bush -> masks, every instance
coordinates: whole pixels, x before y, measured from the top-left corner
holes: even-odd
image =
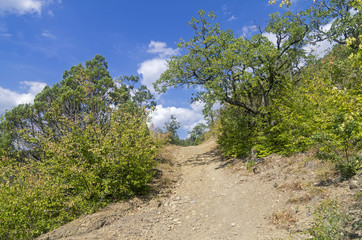
[[[340,211],[337,203],[333,201],[324,201],[320,206],[314,213],[315,217],[315,221],[312,223],[312,227],[308,231],[310,235],[311,233],[312,239],[318,240],[343,239],[347,239],[346,235],[344,228],[348,221],[347,215]]]
[[[51,184],[51,176],[41,174],[33,168],[30,164],[19,163],[9,159],[3,158],[0,164],[0,193],[0,239],[31,239],[49,230],[57,227],[66,222],[75,218],[74,212],[71,212],[68,205],[70,198],[64,194],[64,186],[55,185]]]
[[[83,214],[91,213],[111,202],[130,197],[135,194],[145,193],[148,189],[147,184],[154,174],[156,147],[147,127],[145,111],[133,104],[126,104],[113,111],[110,122],[105,128],[101,128],[94,120],[90,114],[84,116],[82,123],[65,118],[58,121],[68,127],[62,130],[61,137],[55,138],[49,129],[48,135],[37,136],[36,140],[43,149],[44,157],[41,161],[28,160],[27,163],[21,163],[5,158],[0,162],[1,169],[0,176],[0,239],[31,239],[41,234],[51,230]]]
[[[243,110],[237,107],[231,105],[224,108],[221,112],[219,118],[220,123],[218,125],[218,142],[221,149],[226,156],[237,157],[245,157],[249,155],[253,146],[255,138],[255,128],[254,124],[249,116],[245,114]]]

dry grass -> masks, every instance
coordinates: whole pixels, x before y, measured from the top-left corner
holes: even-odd
[[[300,181],[296,181],[294,182],[288,182],[283,184],[278,188],[283,189],[292,190],[296,191],[300,191],[304,189],[304,187],[303,183],[299,182]]]
[[[285,228],[287,229],[294,225],[296,222],[295,212],[291,210],[280,210],[282,211],[274,212],[271,217],[271,222],[276,226],[280,228]]]
[[[313,187],[309,189],[308,188],[307,195],[308,193],[311,197],[311,199],[316,198],[323,199],[327,197],[328,197],[328,190],[324,188],[320,187]]]
[[[310,195],[310,194],[307,193],[305,194],[304,195],[292,198],[291,198],[286,202],[293,204],[298,204],[305,203],[309,202],[312,198]]]
[[[321,182],[326,181],[329,179],[331,179],[335,178],[336,174],[336,168],[334,163],[328,162],[322,162],[319,166],[315,171],[316,175],[316,179]]]

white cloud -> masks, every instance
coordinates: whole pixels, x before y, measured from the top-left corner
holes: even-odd
[[[169,107],[164,107],[161,105],[156,105],[156,110],[151,113],[151,123],[157,128],[163,128],[165,122],[169,121],[171,114],[175,116],[177,121],[181,124],[182,130],[187,131],[191,131],[195,125],[199,123],[203,123],[207,122],[203,119],[201,104],[191,104],[192,109],[185,108]]]
[[[182,138],[187,136],[186,132],[191,131],[194,126],[200,122],[204,122],[203,117],[202,111],[204,104],[198,102],[191,104],[190,108],[167,107],[163,107],[163,105],[157,105],[155,110],[150,115],[151,119],[151,123],[157,128],[164,128],[164,123],[170,120],[171,115],[175,116],[177,120],[182,126],[179,130],[180,137]],[[166,46],[168,45],[163,42],[151,41],[148,47],[147,53],[157,54],[156,57],[145,61],[140,64],[137,72],[142,75],[141,83],[145,85],[150,89],[153,94],[155,91],[153,87],[153,83],[158,80],[162,73],[167,70],[167,59],[172,56],[176,55],[179,53],[178,49],[174,49]]]
[[[156,93],[153,87],[153,83],[160,77],[163,72],[167,70],[167,61],[164,59],[159,58],[155,58],[153,59],[147,60],[141,63],[140,66],[137,70],[138,74],[142,74],[142,79],[141,81],[143,85],[147,86],[147,88],[149,88],[152,93]]]
[[[46,30],[45,29],[41,35],[46,38],[56,39],[56,36],[48,31]]]
[[[12,14],[12,13],[20,15],[29,14],[38,14],[40,15],[43,8],[48,4],[53,3],[53,0],[1,0],[0,3],[0,14],[2,14],[7,13]],[[58,1],[59,4],[62,1]]]
[[[327,40],[323,40],[325,41],[318,42],[315,44],[310,44],[306,45],[303,49],[309,54],[311,53],[316,56],[318,57],[322,57],[332,48],[334,44]],[[332,24],[334,20],[331,21],[331,22],[321,27],[321,30],[325,32],[329,31],[332,26]]]
[[[178,54],[178,49],[174,49],[167,47],[167,45],[165,42],[151,41],[149,45],[148,44],[148,48],[147,52],[150,53],[158,54],[160,58],[167,58]]]
[[[258,27],[256,25],[252,25],[250,26],[246,26],[242,27],[242,29],[243,37],[247,37],[253,35],[257,30],[258,32]]]
[[[167,70],[167,61],[166,59],[174,55],[178,55],[178,49],[174,49],[166,46],[168,45],[165,42],[151,41],[148,47],[147,53],[157,54],[158,56],[152,59],[147,60],[141,63],[138,68],[137,73],[142,75],[141,83],[146,86],[150,89],[152,93],[156,93],[153,87],[153,83],[160,77],[163,72]]]
[[[192,109],[197,112],[201,112],[205,106],[205,103],[201,101],[196,101],[192,103],[191,106]]]
[[[268,38],[269,40],[270,41],[275,45],[273,46],[277,46],[277,38],[275,34],[268,32],[266,32],[262,34],[264,36]]]
[[[236,15],[232,15],[227,21],[230,21],[228,22],[236,20],[238,18],[234,16]]]
[[[318,42],[314,45],[310,44],[307,45],[303,48],[309,55],[310,53],[320,58],[327,54],[331,48],[332,48],[333,44],[327,40],[323,40],[325,41]]]
[[[232,14],[229,10],[228,12],[228,7],[225,5],[223,5],[222,8],[223,14],[226,15],[231,15]]]
[[[38,93],[42,91],[47,84],[41,82],[29,81],[23,81],[25,82],[21,82],[21,89],[23,89],[27,92],[23,93],[20,93],[7,89],[0,87],[0,115],[1,115],[6,111],[4,110],[9,110],[14,107],[20,104],[33,103],[35,97]]]

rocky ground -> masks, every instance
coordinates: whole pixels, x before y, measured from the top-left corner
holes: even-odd
[[[358,239],[362,237],[362,233],[358,226],[361,222],[361,213],[362,201],[361,197],[362,179],[360,175],[349,181],[340,182],[331,167],[314,159],[311,154],[301,154],[288,158],[277,156],[271,156],[265,159],[255,159],[256,165],[252,164],[247,165],[242,159],[225,159],[218,153],[215,141],[211,139],[199,146],[183,147],[168,146],[163,152],[163,159],[160,165],[154,185],[155,192],[149,196],[136,198],[123,202],[113,204],[95,214],[84,216],[39,238],[43,240],[48,239],[78,240],[91,239],[244,239],[305,239],[309,237],[305,230],[310,227],[314,217],[313,212],[321,202],[336,200],[352,215],[351,226],[347,226],[351,239]]]

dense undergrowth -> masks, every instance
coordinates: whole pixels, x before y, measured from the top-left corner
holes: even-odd
[[[207,13],[200,10],[198,19],[193,19],[188,23],[194,31],[194,36],[188,41],[181,40],[177,46],[184,51],[185,55],[172,57],[168,62],[168,70],[163,73],[155,85],[156,90],[163,92],[172,87],[186,86],[199,88],[193,99],[205,103],[204,113],[207,117],[218,115],[214,124],[217,130],[219,146],[225,155],[233,157],[245,157],[252,154],[262,157],[275,153],[286,155],[306,151],[311,147],[318,148],[317,156],[322,159],[336,163],[342,179],[348,179],[361,169],[362,125],[362,85],[361,80],[362,22],[361,1],[323,0],[313,1],[311,8],[299,12],[283,11],[271,14],[267,26],[258,33],[252,36],[237,37],[231,29],[223,30],[215,20],[217,16],[212,12]],[[317,46],[328,42],[332,47],[323,55]],[[221,108],[215,112],[212,108],[213,104],[220,104]],[[316,52],[310,50],[316,45]],[[273,39],[266,36],[273,35]]]
[[[155,159],[158,143],[147,127],[147,110],[142,103],[131,98],[130,91],[124,84],[119,87],[109,80],[104,57],[96,56],[93,60],[87,62],[86,67],[79,65],[64,74],[64,79],[61,83],[45,89],[37,96],[34,105],[22,105],[5,114],[5,119],[1,122],[2,142],[0,169],[0,239],[32,239],[82,215],[91,213],[111,202],[131,197],[136,194],[145,194],[148,190],[148,184],[154,173]],[[143,102],[147,100],[147,92],[143,92]]]
[[[211,129],[217,133],[219,146],[226,156],[245,157],[253,154],[262,157],[275,153],[287,155],[305,151],[312,147],[317,148],[317,158],[333,162],[340,173],[342,180],[350,178],[362,168],[362,127],[362,31],[361,1],[317,0],[314,6],[302,12],[294,13],[288,11],[272,14],[264,32],[250,37],[235,37],[231,30],[223,30],[214,22],[216,15],[199,11],[199,19],[192,19],[190,23],[196,34],[189,42],[182,41],[177,45],[187,53],[181,56],[174,56],[168,62],[168,69],[155,84],[155,89],[161,92],[176,86],[199,86],[193,100],[205,103],[204,113],[209,120]],[[143,86],[136,88],[138,77],[121,77],[116,84],[107,71],[107,64],[102,56],[97,56],[83,66],[78,65],[65,72],[62,81],[51,87],[46,87],[36,98],[33,105],[20,105],[5,114],[0,124],[0,239],[30,239],[59,226],[83,214],[90,213],[107,204],[133,195],[147,192],[147,184],[153,176],[154,162],[159,144],[147,126],[148,114],[155,104],[149,91]],[[171,143],[190,145],[203,142],[206,126],[200,125],[191,132],[189,140],[182,142],[175,133],[179,124],[171,120],[166,127]],[[319,57],[307,51],[311,43],[317,44],[322,41],[333,43],[332,48],[325,56]],[[311,232],[318,239],[324,239],[321,231],[317,222]],[[275,36],[276,43],[267,38],[267,34]],[[215,103],[222,105],[219,110],[212,109]],[[325,32],[325,24],[330,24],[331,28]],[[330,216],[339,220],[339,214]]]

